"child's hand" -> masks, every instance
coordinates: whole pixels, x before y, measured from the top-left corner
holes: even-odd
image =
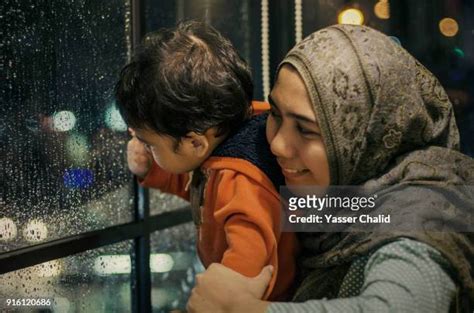
[[[144,178],[148,173],[151,167],[153,161],[153,157],[147,150],[144,144],[137,139],[134,135],[134,131],[130,129],[130,133],[133,135],[132,139],[128,142],[127,147],[127,158],[128,166],[131,172],[140,178]]]

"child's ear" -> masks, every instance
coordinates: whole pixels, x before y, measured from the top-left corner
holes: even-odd
[[[210,147],[209,137],[204,134],[199,134],[195,132],[189,132],[186,136],[184,140],[187,142],[188,147],[188,151],[189,151],[195,156],[200,158],[205,156],[208,154]]]

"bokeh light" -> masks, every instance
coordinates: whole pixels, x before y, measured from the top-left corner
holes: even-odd
[[[159,273],[170,272],[174,265],[174,261],[171,255],[167,254],[151,254],[150,259],[150,266],[151,272]]]
[[[69,111],[58,111],[60,112],[56,112],[53,116],[53,129],[60,132],[65,132],[70,130],[73,129],[76,123],[76,118],[73,112]]]
[[[106,275],[115,274],[127,274],[131,273],[131,261],[129,255],[103,255],[96,258],[94,264],[94,270],[97,274],[102,276]]]
[[[374,7],[374,12],[377,17],[381,19],[389,19],[390,17],[390,6],[388,0],[381,0],[377,2]]]
[[[67,298],[63,297],[59,297],[55,296],[53,306],[54,312],[72,312],[70,311],[71,307],[71,303]]]
[[[40,242],[46,239],[48,234],[48,231],[45,223],[41,220],[37,219],[33,219],[28,222],[23,231],[23,235],[25,239],[29,242]]]
[[[0,241],[9,241],[17,237],[17,229],[16,225],[12,219],[4,217],[5,218],[0,218]]]
[[[62,271],[62,265],[61,260],[54,260],[43,263],[34,266],[35,272],[38,277],[42,277],[45,278],[50,277],[54,277],[60,275]]]
[[[457,47],[453,50],[455,54],[455,55],[461,58],[464,58],[465,56],[465,54],[463,50]]]
[[[65,144],[65,148],[67,153],[68,158],[74,165],[79,166],[85,165],[89,160],[89,146],[88,141],[86,136],[78,133],[72,133],[67,139]]]
[[[350,9],[343,10],[338,16],[338,22],[339,24],[343,24],[362,25],[364,22],[364,17],[363,13],[359,10],[354,8],[350,8]]]
[[[439,26],[440,31],[444,36],[448,37],[452,37],[455,36],[458,32],[459,31],[459,27],[457,21],[451,18],[444,18],[440,21]]]
[[[96,258],[94,264],[94,270],[97,274],[102,276],[116,274],[129,274],[131,271],[131,263],[129,255],[103,255]],[[154,273],[163,273],[168,272],[172,270],[175,263],[172,256],[168,254],[158,253],[154,253],[150,255],[150,271]]]
[[[73,189],[83,189],[88,188],[92,186],[94,182],[94,176],[93,172],[89,169],[85,168],[70,168],[66,169],[63,175],[63,181],[66,188]]]
[[[107,126],[111,129],[115,131],[125,131],[127,130],[127,126],[120,113],[115,104],[116,103],[112,103],[108,108],[105,113],[105,122]]]

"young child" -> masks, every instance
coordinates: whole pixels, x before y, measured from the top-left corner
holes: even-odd
[[[130,63],[125,66],[116,87],[116,94],[120,111],[132,131],[133,137],[128,146],[128,160],[131,171],[138,176],[143,186],[157,188],[165,192],[176,194],[190,201],[198,235],[197,245],[199,255],[205,267],[216,261],[248,277],[256,276],[265,265],[272,264],[274,268],[272,280],[263,299],[284,300],[289,294],[295,271],[296,239],[294,234],[280,232],[280,204],[278,188],[284,181],[281,171],[266,142],[265,131],[266,114],[252,115],[263,107],[261,103],[252,103],[253,85],[249,68],[239,56],[232,44],[211,27],[199,22],[180,23],[175,29],[162,29],[146,37]]]

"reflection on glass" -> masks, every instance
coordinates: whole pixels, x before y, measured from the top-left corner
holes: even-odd
[[[0,252],[6,251],[60,237],[132,221],[131,178],[126,166],[125,151],[127,135],[110,105],[113,101],[113,89],[118,72],[126,60],[127,50],[125,21],[127,2],[122,0],[100,1],[70,0],[67,5],[57,1],[11,0],[2,4],[2,29],[7,35],[0,39],[4,61],[5,87],[0,94],[0,176]]]
[[[152,274],[152,300],[153,312],[158,313],[167,313],[174,309],[185,309],[188,298],[195,282],[195,275],[204,270],[196,253],[195,244],[195,235],[196,231],[193,223],[185,224],[154,233],[151,237],[151,249],[150,266]]]
[[[95,271],[96,267],[104,269],[107,267],[120,268],[122,259],[127,257],[129,261],[132,242],[123,242],[118,244],[47,262],[16,271],[0,275],[0,299],[11,298],[48,298],[53,299],[53,304],[50,309],[54,312],[75,312],[79,313],[102,312],[129,312],[131,307],[130,270],[116,273],[99,274]],[[98,259],[109,257],[107,263],[97,263]],[[114,255],[119,257],[114,259]]]

